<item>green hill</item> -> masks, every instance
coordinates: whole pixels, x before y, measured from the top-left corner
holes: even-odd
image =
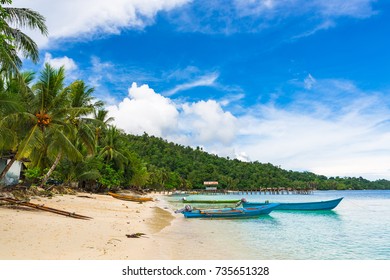
[[[282,169],[269,163],[251,162],[243,162],[236,159],[232,159],[221,157],[207,153],[198,147],[195,149],[169,142],[163,139],[145,134],[142,136],[126,135],[128,147],[142,159],[146,164],[151,176],[147,185],[152,188],[181,189],[196,189],[203,188],[203,181],[219,181],[218,188],[233,190],[257,190],[261,188],[277,188],[279,187],[300,189],[313,188],[321,190],[336,189],[340,190],[347,189],[390,189],[390,181],[384,180],[370,181],[361,177],[357,178],[347,177],[344,178],[336,177],[327,178],[326,176],[318,175],[311,172],[299,172]]]

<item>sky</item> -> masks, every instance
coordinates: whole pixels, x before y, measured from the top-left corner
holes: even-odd
[[[44,37],[35,32],[25,30],[39,45],[41,58],[39,64],[24,61],[24,69],[39,72],[45,63],[66,68],[68,83],[79,78],[95,89],[95,97],[106,102],[106,108],[115,119],[114,124],[127,133],[141,135],[145,132],[185,146],[202,147],[205,151],[224,157],[273,164],[287,170],[308,171],[331,177],[360,176],[372,180],[390,178],[390,1],[386,0],[194,0],[72,0],[62,1],[40,0],[13,0],[13,6],[30,8],[39,12],[46,18],[50,36]]]

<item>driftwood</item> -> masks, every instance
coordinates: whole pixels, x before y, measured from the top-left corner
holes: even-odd
[[[132,234],[126,234],[126,237],[129,238],[139,238],[145,236],[143,235],[147,235],[143,233],[134,233]]]
[[[0,200],[2,200],[13,204],[25,206],[45,211],[58,214],[61,215],[74,218],[88,220],[88,219],[92,219],[91,217],[85,216],[70,212],[53,208],[48,207],[41,205],[36,204],[15,199],[14,198],[4,197],[0,197]]]
[[[77,197],[84,198],[95,199],[97,198],[85,195],[77,195]]]

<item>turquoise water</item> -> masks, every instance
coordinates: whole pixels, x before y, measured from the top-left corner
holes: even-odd
[[[326,200],[344,197],[340,204],[333,210],[304,212],[290,211],[273,211],[270,215],[249,219],[216,219],[212,220],[202,219],[186,219],[180,217],[179,225],[183,238],[196,239],[203,235],[208,237],[198,246],[208,247],[213,246],[228,256],[214,255],[210,258],[255,259],[264,259],[329,260],[353,260],[390,260],[390,191],[318,191],[308,195],[258,195],[196,195],[187,197],[187,199],[239,199],[244,197],[249,201],[289,202]],[[169,197],[168,200],[172,209],[183,208],[183,203],[178,202],[181,197]],[[207,207],[204,205],[194,205],[200,207]]]

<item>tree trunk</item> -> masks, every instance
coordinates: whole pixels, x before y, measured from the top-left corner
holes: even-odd
[[[15,155],[11,157],[10,160],[4,169],[1,173],[0,178],[0,182],[5,178],[6,174],[9,170],[13,164],[16,160],[16,159]]]
[[[45,184],[56,167],[60,161],[60,160],[62,156],[62,152],[60,152],[57,156],[53,164],[43,179],[41,183],[40,187],[43,188]]]

